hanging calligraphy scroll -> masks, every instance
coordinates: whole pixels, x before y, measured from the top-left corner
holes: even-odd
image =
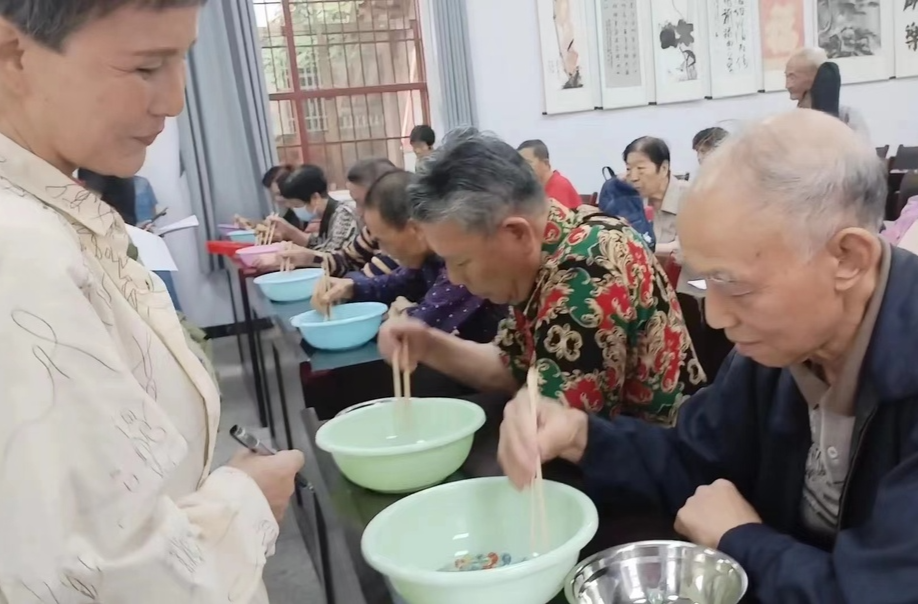
[[[757,93],[760,86],[760,77],[758,43],[756,34],[757,18],[757,6],[753,0],[707,0],[707,24],[710,54],[711,97],[718,98]]]
[[[907,77],[918,76],[918,0],[891,0],[894,4],[895,52],[895,73],[897,77]]]
[[[590,44],[585,9],[585,0],[537,0],[540,34],[545,107],[546,114],[555,114],[595,109],[593,76],[590,64]]]
[[[656,99],[658,103],[669,103],[700,99],[706,97],[709,80],[707,43],[702,12],[704,0],[650,0],[654,56],[654,64]]]
[[[649,34],[650,8],[646,1],[636,0],[596,0],[596,18],[599,47],[602,105],[605,110],[643,105],[654,101],[653,62],[653,49]]]
[[[787,62],[795,51],[811,44],[807,40],[804,9],[804,0],[759,0],[759,14],[761,49],[761,57],[763,73],[763,89],[767,91],[785,90],[785,70]]]
[[[825,50],[830,60],[838,64],[844,84],[887,79],[893,75],[895,68],[894,43],[893,5],[907,0],[816,0],[816,29],[818,45]]]

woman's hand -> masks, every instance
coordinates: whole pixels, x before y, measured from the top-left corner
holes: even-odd
[[[538,401],[534,419],[527,388],[523,388],[505,407],[498,449],[498,460],[505,473],[516,487],[521,489],[527,487],[535,477],[538,465],[559,457],[578,464],[584,453],[587,439],[587,415],[580,410],[568,408],[558,402],[545,399]]]
[[[386,320],[390,320],[395,319],[405,314],[406,311],[417,305],[400,296],[391,304],[386,316]]]
[[[295,267],[311,267],[321,264],[321,253],[299,245],[292,244],[288,244],[286,248],[279,251],[277,254],[279,260],[289,259]]]
[[[268,502],[276,519],[280,522],[283,517],[295,489],[295,477],[304,464],[304,456],[299,450],[281,451],[274,455],[260,455],[252,453],[246,450],[242,450],[236,454],[227,465],[244,472],[250,476],[260,488]]]
[[[353,298],[354,292],[354,281],[350,279],[344,279],[329,277],[324,277],[328,283],[326,291],[317,291],[312,298],[312,304],[315,309],[321,312],[335,304],[342,302],[348,301]]]
[[[385,322],[381,328],[378,339],[378,345],[381,356],[391,365],[394,355],[399,354],[400,370],[414,370],[418,364],[424,362],[430,348],[433,331],[426,323],[409,317],[401,316]]]

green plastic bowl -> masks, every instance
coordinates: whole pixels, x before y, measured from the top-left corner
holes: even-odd
[[[357,409],[334,418],[323,425],[316,435],[316,446],[330,453],[344,476],[361,487],[384,493],[410,493],[439,483],[460,468],[469,454],[475,433],[485,423],[485,413],[478,405],[464,400],[445,398],[412,398],[406,409],[393,402],[385,402]]]
[[[395,503],[376,516],[367,527],[362,538],[362,553],[369,565],[389,578],[394,588],[408,604],[546,604],[562,590],[566,576],[577,563],[580,551],[594,536],[598,527],[598,514],[595,506],[585,494],[569,486],[549,481],[543,482],[548,533],[547,549],[532,557],[532,529],[531,492],[517,492],[505,477],[467,480],[438,486],[410,496]],[[462,572],[445,572],[441,570],[459,557],[489,552],[507,553],[520,562],[494,569]]]

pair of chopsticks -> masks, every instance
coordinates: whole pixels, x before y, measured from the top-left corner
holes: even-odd
[[[258,245],[267,245],[273,242],[276,229],[276,223],[272,220],[271,223],[266,230],[258,234],[256,241]],[[269,220],[278,216],[276,212],[271,213],[266,220]]]
[[[536,555],[546,552],[549,546],[549,537],[545,501],[541,459],[538,459],[535,478],[531,486],[530,499],[530,508],[531,522],[530,533],[532,554]],[[538,420],[537,409],[541,397],[538,384],[538,374],[535,367],[531,367],[527,375],[527,388],[529,399],[531,417],[535,434],[538,434]]]
[[[290,272],[293,268],[293,260],[288,257],[282,257],[280,264],[280,272]],[[289,252],[292,246],[290,242],[285,242],[285,243],[282,249],[286,252]]]
[[[392,361],[393,380],[396,410],[396,417],[407,430],[410,430],[412,426],[411,415],[411,385],[410,381],[411,371],[406,367],[408,358],[408,352],[407,343],[404,343],[401,348],[397,350],[393,356]]]
[[[317,311],[324,316],[328,321],[331,317],[332,304],[326,303],[322,301],[331,288],[331,283],[330,276],[331,270],[329,257],[326,253],[323,258],[322,267],[324,273],[316,285],[314,295],[316,302],[314,305]]]

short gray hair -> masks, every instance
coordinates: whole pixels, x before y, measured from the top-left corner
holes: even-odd
[[[418,181],[408,189],[412,204],[412,217],[420,223],[435,223],[447,220],[455,220],[467,231],[491,234],[504,218],[512,214],[532,215],[547,208],[547,199],[528,162],[511,146],[494,135],[470,130],[451,132],[443,144],[427,161]]]
[[[753,124],[725,140],[709,157],[692,186],[693,195],[703,196],[714,187],[734,187],[739,195],[750,191],[754,193],[748,200],[769,213],[779,213],[801,230],[804,236],[798,239],[811,253],[823,246],[842,228],[859,227],[878,234],[884,218],[887,195],[887,177],[885,165],[877,156],[874,148],[868,146],[844,122],[823,113],[807,109],[797,110]]]
[[[825,50],[819,47],[805,47],[798,50],[791,56],[791,60],[798,60],[815,70],[828,60],[828,56]]]
[[[208,0],[0,0],[0,17],[8,21],[22,32],[49,48],[60,50],[70,35],[92,20],[106,16],[126,6],[155,10],[199,6],[203,6]]]

